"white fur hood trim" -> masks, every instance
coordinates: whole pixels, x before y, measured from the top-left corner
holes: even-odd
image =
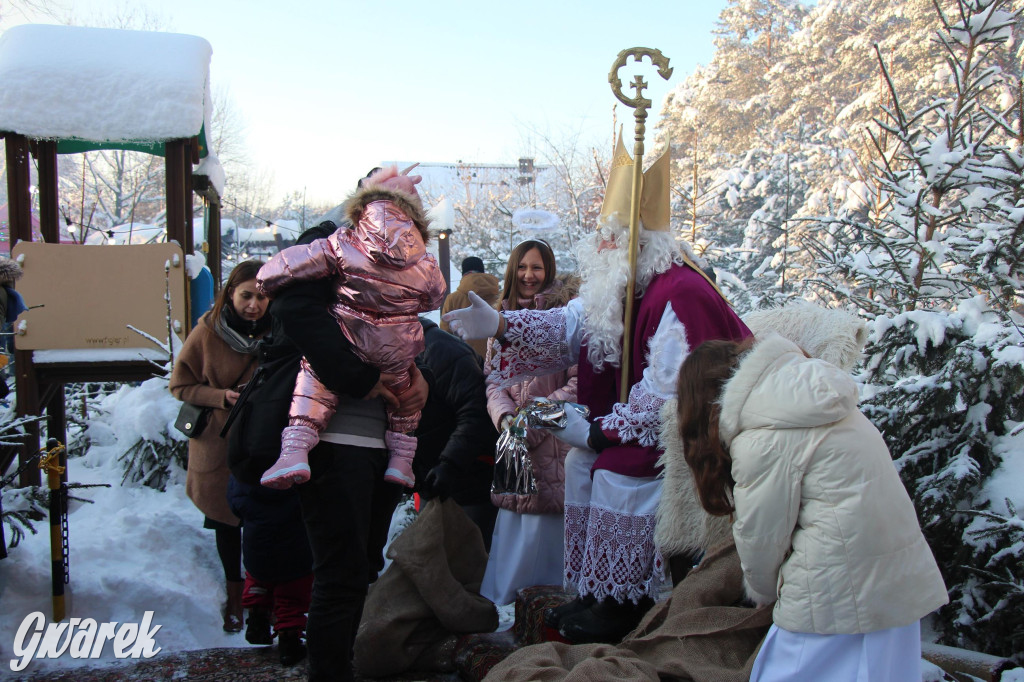
[[[827,362],[807,357],[796,344],[770,331],[758,340],[750,351],[741,357],[739,366],[732,378],[726,383],[721,396],[720,434],[727,447],[742,430],[753,428],[785,429],[814,427],[838,421],[855,409],[858,401],[857,385],[846,372]]]
[[[663,485],[656,516],[655,541],[661,552],[666,556],[704,552],[710,547],[727,538],[731,538],[731,523],[729,517],[716,517],[709,514],[702,508],[694,484],[691,471],[684,458],[682,443],[679,432],[677,403],[676,399],[670,399],[662,407],[659,434],[660,445],[664,451],[659,460],[659,465],[663,467]]]
[[[759,339],[769,331],[773,331],[794,343],[812,357],[824,360],[846,371],[850,371],[860,359],[861,351],[867,340],[867,324],[856,315],[840,309],[829,309],[803,300],[782,307],[755,311],[745,316],[742,320]]]

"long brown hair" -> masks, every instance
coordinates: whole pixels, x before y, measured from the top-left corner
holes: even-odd
[[[741,342],[718,340],[704,342],[687,356],[680,370],[678,385],[678,422],[685,460],[692,471],[695,484],[702,506],[710,515],[723,516],[735,511],[732,495],[734,480],[731,474],[731,455],[721,440],[719,428],[720,407],[719,400],[724,386],[738,365],[741,354],[752,346],[753,337]]]
[[[507,264],[504,279],[503,291],[501,299],[508,301],[508,310],[515,310],[519,308],[519,285],[517,275],[519,264],[528,252],[534,249],[539,251],[545,270],[544,279],[539,291],[543,292],[550,287],[556,276],[556,263],[554,254],[550,246],[542,240],[529,239],[520,243],[513,248]]]
[[[262,260],[253,259],[239,262],[232,271],[216,298],[212,309],[213,313],[212,320],[216,326],[220,323],[220,312],[226,304],[232,305],[231,298],[235,290],[240,284],[256,278],[258,272],[264,264]]]

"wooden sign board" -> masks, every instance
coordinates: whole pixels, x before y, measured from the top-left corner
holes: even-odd
[[[129,324],[166,344],[168,335],[168,310],[166,296],[170,292],[171,317],[178,340],[185,338],[187,316],[185,264],[181,247],[173,243],[142,245],[109,245],[99,246],[52,244],[21,241],[13,249],[12,258],[20,260],[25,275],[15,285],[30,309],[21,314],[16,325],[25,322],[23,335],[14,335],[17,350],[64,349],[120,349],[153,347],[152,342],[130,329]]]

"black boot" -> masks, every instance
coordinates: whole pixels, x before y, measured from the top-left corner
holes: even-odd
[[[572,643],[601,643],[614,644],[619,642],[638,625],[643,616],[653,604],[653,600],[645,596],[638,605],[628,601],[620,603],[611,598],[606,598],[592,607],[564,619],[559,629],[560,634]]]
[[[544,624],[557,630],[565,618],[576,614],[592,606],[596,603],[596,598],[592,595],[586,595],[582,597],[578,596],[571,600],[559,606],[545,609],[544,614]]]
[[[271,631],[271,624],[270,611],[264,607],[257,607],[249,610],[249,615],[246,622],[245,638],[249,643],[259,645],[268,645],[272,644],[273,638]]]
[[[278,634],[279,639],[278,643],[280,663],[285,666],[292,666],[304,659],[307,654],[307,649],[301,638],[299,628],[287,628],[279,631]]]

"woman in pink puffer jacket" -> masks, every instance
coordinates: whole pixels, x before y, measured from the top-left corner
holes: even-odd
[[[480,592],[500,606],[514,601],[518,589],[529,586],[562,583],[564,534],[564,460],[569,448],[546,429],[527,429],[527,443],[537,486],[537,493],[532,495],[492,494],[492,502],[499,507],[490,554]],[[506,271],[501,307],[505,310],[529,308],[541,310],[564,305],[572,295],[572,286],[565,286],[555,278],[555,258],[549,246],[541,240],[526,240],[513,249]],[[488,410],[495,425],[504,430],[517,411],[537,397],[576,401],[576,366],[543,376],[528,377],[510,387],[489,383],[487,388]]]
[[[425,346],[418,314],[439,308],[446,286],[434,257],[426,252],[428,222],[414,185],[421,180],[420,176],[399,175],[393,166],[371,175],[347,202],[347,214],[351,225],[343,225],[331,236],[309,244],[290,247],[273,256],[258,274],[258,285],[269,297],[292,282],[331,279],[335,298],[330,309],[356,354],[365,362],[380,369],[385,386],[397,396],[411,384],[410,366]],[[337,408],[338,398],[321,383],[303,357],[290,409],[288,426],[283,430],[281,457],[260,479],[264,486],[281,489],[310,480],[308,455]],[[414,432],[420,415],[401,416],[389,410],[385,439],[390,457],[385,479],[411,488],[415,482],[411,467],[416,447]]]

